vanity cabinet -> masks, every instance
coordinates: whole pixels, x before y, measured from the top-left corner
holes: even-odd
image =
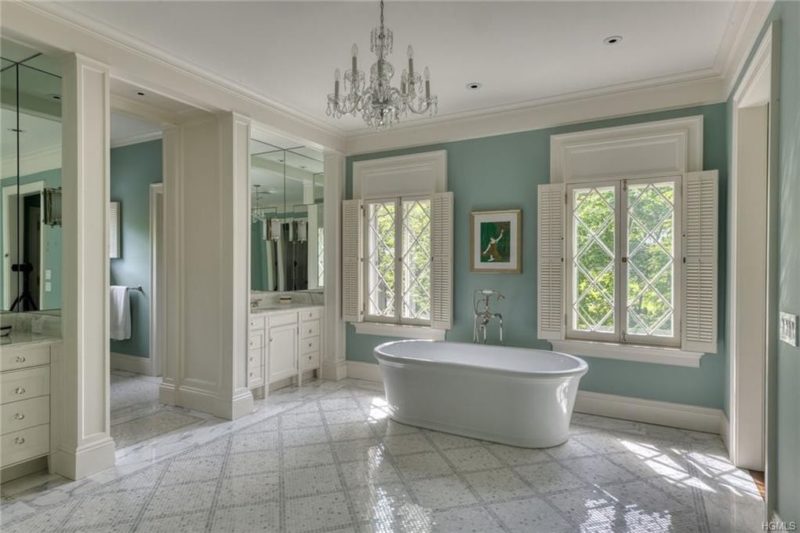
[[[270,358],[269,371],[269,383],[273,383],[288,378],[294,377],[297,373],[297,324],[289,324],[270,327],[269,332],[269,354]]]
[[[316,306],[286,310],[280,309],[252,313],[249,324],[248,357],[248,388],[254,389],[295,377],[300,386],[303,373],[320,369],[322,358],[322,306]]]
[[[40,343],[29,345],[23,344],[3,346],[0,361],[0,467],[4,468],[28,460],[48,455],[50,451],[50,368],[51,352],[54,348],[54,344]]]

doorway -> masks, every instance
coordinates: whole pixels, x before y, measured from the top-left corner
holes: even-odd
[[[767,513],[771,513],[770,488],[773,481],[770,469],[770,417],[769,395],[776,340],[776,298],[777,202],[776,111],[778,83],[773,54],[777,46],[776,28],[771,26],[765,34],[733,97],[729,229],[729,339],[730,381],[728,446],[732,462],[737,466],[765,472]]]

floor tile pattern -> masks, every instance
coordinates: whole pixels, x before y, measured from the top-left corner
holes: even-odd
[[[36,488],[1,500],[3,532],[78,531],[214,532],[218,531],[355,532],[615,532],[750,532],[759,530],[763,505],[750,475],[730,465],[718,436],[575,414],[569,443],[546,450],[521,449],[405,426],[391,421],[380,386],[349,380],[336,383],[318,382],[269,396],[266,409],[227,425],[211,438],[176,453],[163,455],[132,472],[118,469],[83,481]]]

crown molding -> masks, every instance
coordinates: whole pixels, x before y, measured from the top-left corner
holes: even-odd
[[[201,109],[231,109],[241,113],[279,133],[304,140],[308,143],[350,155],[497,135],[670,109],[717,103],[728,100],[775,0],[758,0],[735,3],[713,67],[709,69],[577,92],[515,104],[409,122],[381,132],[366,130],[346,131],[284,105],[121,32],[72,10],[62,3],[4,2],[2,27],[12,36],[33,39],[45,49],[78,52],[112,65],[111,75]],[[161,117],[164,122],[180,122],[182,117]]]
[[[150,132],[131,136],[115,140],[110,143],[110,148],[117,148],[151,141],[160,139],[164,136],[160,130],[155,132]]]
[[[70,9],[68,3],[52,2],[47,4],[24,1],[3,2],[2,32],[51,52],[55,50],[85,55],[110,66],[111,75],[191,106],[206,110],[234,110],[268,126],[275,131],[305,139],[316,144],[340,151],[344,149],[344,136],[341,130],[332,127],[323,121],[310,117],[168,53]]]
[[[774,0],[756,0],[748,2],[735,2],[728,25],[725,32],[715,61],[714,68],[721,76],[724,81],[723,96],[726,101],[731,95],[761,32],[765,25],[774,4]]]
[[[649,86],[637,83],[626,86],[617,86],[544,100],[540,104],[498,111],[492,110],[456,117],[445,117],[441,120],[412,123],[385,131],[358,134],[347,137],[347,154],[351,155],[388,150],[405,147],[421,146],[553,127],[664,110],[719,103],[725,100],[722,96],[723,80],[718,74],[698,78],[668,82],[662,78]]]

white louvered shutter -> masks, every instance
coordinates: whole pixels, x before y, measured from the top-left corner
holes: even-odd
[[[344,321],[355,322],[361,322],[363,318],[363,266],[362,262],[363,248],[363,230],[362,201],[358,199],[343,201],[342,208],[342,313]]]
[[[452,325],[453,257],[453,192],[437,193],[431,197],[431,246],[432,250],[431,281],[431,327],[439,329],[450,329]]]
[[[684,179],[683,232],[684,237],[683,248],[684,261],[683,268],[683,283],[684,291],[682,321],[682,349],[696,352],[715,353],[717,349],[718,244],[718,171],[689,172]]]
[[[547,184],[538,186],[538,292],[537,296],[538,314],[538,335],[539,339],[558,340],[564,339],[564,293],[565,273],[564,250],[565,203],[564,188],[563,184]]]

